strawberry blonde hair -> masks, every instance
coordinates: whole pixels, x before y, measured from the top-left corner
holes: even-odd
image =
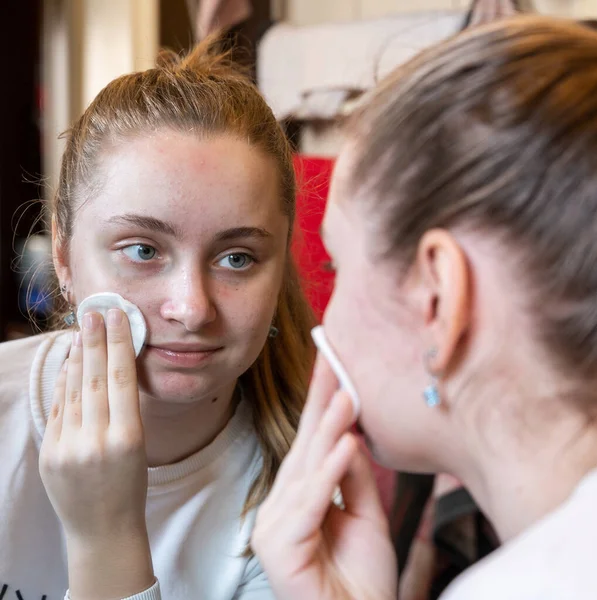
[[[290,243],[295,212],[295,175],[288,141],[272,112],[250,79],[232,63],[228,54],[217,52],[218,41],[212,37],[204,41],[189,54],[182,58],[171,52],[162,52],[155,68],[119,77],[106,86],[67,133],[58,186],[50,208],[58,242],[67,248],[71,237],[76,209],[81,203],[94,196],[101,185],[95,181],[94,174],[102,151],[109,145],[136,135],[161,129],[170,129],[204,137],[230,135],[243,140],[274,160],[277,167],[281,205],[290,222],[288,237]],[[289,252],[276,312],[276,325],[280,334],[275,338],[269,338],[257,360],[240,379],[244,391],[251,400],[254,423],[263,455],[263,466],[246,499],[244,513],[257,505],[269,492],[277,471],[294,438],[307,391],[314,352],[309,332],[315,320],[303,294],[293,259]]]

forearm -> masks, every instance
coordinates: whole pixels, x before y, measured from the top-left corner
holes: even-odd
[[[124,598],[143,592],[152,586],[155,581],[149,544],[147,534],[120,535],[102,540],[82,541],[67,540],[68,565],[70,596],[73,600],[110,600]]]

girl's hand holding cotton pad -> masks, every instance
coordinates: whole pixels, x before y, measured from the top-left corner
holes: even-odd
[[[79,305],[77,311],[77,320],[80,327],[82,323],[84,314],[91,311],[101,314],[105,322],[109,309],[116,308],[122,310],[127,316],[129,321],[134,349],[136,357],[140,354],[146,339],[147,329],[145,320],[139,308],[134,304],[126,300],[117,293],[107,292],[92,295],[84,299]]]

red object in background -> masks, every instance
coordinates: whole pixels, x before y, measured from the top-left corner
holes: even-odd
[[[329,263],[329,257],[324,248],[320,235],[320,229],[325,209],[334,162],[332,159],[295,155],[294,164],[297,177],[297,210],[292,249],[307,297],[320,320],[332,292],[334,276],[332,271],[325,266]]]
[[[294,164],[297,177],[297,210],[292,249],[307,297],[320,321],[331,294],[335,275],[326,265],[330,260],[321,241],[320,229],[324,214],[334,162],[332,159],[295,155]],[[395,476],[392,471],[373,463],[372,465],[386,514],[390,514],[394,495]]]

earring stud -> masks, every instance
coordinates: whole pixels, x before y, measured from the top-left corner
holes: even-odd
[[[431,368],[430,361],[437,356],[437,350],[434,348],[425,354],[425,366],[427,373],[431,376],[431,381],[425,388],[423,392],[423,396],[428,407],[433,408],[437,406],[441,403],[441,399],[438,388],[438,377],[433,373],[433,369]]]
[[[61,293],[66,295],[66,300],[68,304],[69,311],[63,318],[64,323],[69,327],[72,327],[76,322],[76,317],[75,313],[74,306],[71,304],[67,286],[66,284],[61,284],[60,289]]]

